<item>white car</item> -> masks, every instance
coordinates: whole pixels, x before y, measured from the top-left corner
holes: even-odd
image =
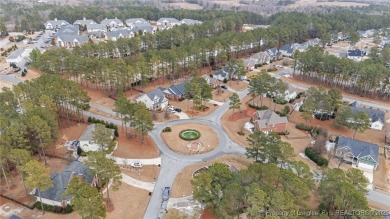
[[[248,77],[246,76],[241,76],[241,80],[243,81],[248,79]]]
[[[135,162],[131,164],[132,167],[137,168],[142,168],[143,167],[142,163],[138,162]]]

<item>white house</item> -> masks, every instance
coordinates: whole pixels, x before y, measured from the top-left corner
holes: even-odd
[[[351,110],[356,113],[359,112],[363,111],[367,113],[370,119],[371,123],[371,124],[370,128],[373,129],[381,131],[383,127],[385,122],[385,112],[378,109],[366,108],[361,107],[359,103],[355,101],[349,105]]]
[[[213,78],[218,79],[216,80],[222,81],[226,79],[229,79],[228,67],[225,67],[213,73]]]
[[[105,25],[101,24],[87,24],[87,31],[88,33],[95,32],[105,32],[103,33],[107,32],[107,27]]]
[[[180,25],[181,23],[180,21],[174,18],[160,18],[157,22],[157,26],[168,27],[172,27],[176,25]]]
[[[123,27],[124,25],[122,21],[116,18],[114,19],[110,19],[106,18],[100,22],[103,25],[109,28],[118,27]]]
[[[377,167],[379,163],[378,152],[378,145],[341,136],[338,136],[337,143],[336,142],[337,148],[336,146],[335,156],[343,159],[347,162],[351,163],[353,166],[363,170],[369,170],[374,171]]]
[[[69,24],[67,21],[63,20],[58,20],[56,17],[54,20],[50,20],[46,21],[44,25],[47,30],[51,30],[60,28],[61,26]]]
[[[82,162],[78,161],[74,161],[62,171],[57,173],[55,172],[51,174],[51,180],[53,185],[54,186],[44,191],[40,191],[41,196],[42,200],[42,203],[53,206],[66,207],[67,204],[70,204],[71,197],[63,197],[62,195],[66,190],[67,186],[73,177],[81,177],[90,185],[95,187],[98,183],[98,179],[96,175],[92,174],[88,167],[83,164]],[[36,201],[41,201],[39,194],[37,189],[35,189],[34,196],[36,197]]]
[[[72,48],[78,46],[80,46],[88,42],[89,38],[87,36],[79,35],[72,35],[64,34],[60,34],[58,35],[56,40],[57,46],[61,47]]]
[[[79,139],[79,144],[78,146],[85,152],[92,151],[96,151],[101,150],[101,147],[94,142],[93,139],[93,133],[95,129],[95,124],[90,124],[92,125],[89,125],[85,128],[83,133],[82,134]],[[112,129],[112,139],[114,136],[114,132]]]
[[[126,29],[117,29],[119,30],[110,31],[106,33],[106,35],[105,39],[108,40],[116,41],[117,39],[124,38],[131,38],[135,36],[134,32],[132,30]]]
[[[130,28],[134,28],[134,25],[137,24],[150,24],[143,18],[132,18],[128,19],[125,21],[126,25]]]
[[[6,58],[6,62],[9,63],[17,63],[21,61],[22,61],[23,57],[23,54],[25,49],[21,48],[20,48],[16,50]]]
[[[284,99],[287,101],[289,101],[296,98],[298,94],[297,91],[297,89],[289,85],[287,90],[285,91],[284,95]]]
[[[288,44],[285,45],[278,50],[282,53],[282,55],[287,57],[291,57],[296,49],[292,46],[294,45]]]
[[[164,110],[168,105],[168,100],[165,96],[164,92],[159,88],[147,93],[145,93],[139,96],[136,100],[136,102],[143,102],[149,110]]]
[[[88,19],[85,18],[85,17],[81,20],[76,20],[73,24],[75,25],[86,26],[90,24],[96,24],[98,23],[92,20]]]

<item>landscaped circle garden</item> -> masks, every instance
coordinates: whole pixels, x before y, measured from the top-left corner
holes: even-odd
[[[181,131],[179,135],[181,139],[189,141],[199,139],[201,134],[200,133],[199,131],[192,129],[188,129]]]
[[[214,149],[218,144],[219,140],[218,136],[212,128],[202,124],[194,123],[189,123],[187,124],[181,124],[167,127],[162,131],[161,136],[165,143],[172,151],[183,154],[192,155],[206,153]]]

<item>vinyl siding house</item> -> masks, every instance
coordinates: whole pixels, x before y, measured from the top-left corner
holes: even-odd
[[[103,33],[107,32],[107,27],[105,25],[101,24],[88,24],[87,27],[87,31],[88,33],[95,32],[105,32]]]
[[[198,25],[204,23],[202,22],[197,20],[189,19],[183,19],[179,22],[182,24],[191,25]]]
[[[367,113],[371,121],[371,127],[369,128],[381,131],[384,125],[385,121],[385,112],[378,109],[366,108],[362,108],[359,103],[355,101],[349,105],[351,110],[356,113],[359,112],[363,111]]]
[[[119,30],[109,31],[107,32],[105,38],[106,40],[110,40],[115,41],[120,38],[131,38],[135,36],[133,31],[128,29],[117,29]]]
[[[291,99],[295,99],[297,97],[298,93],[297,94],[297,89],[289,85],[287,90],[286,90],[284,94],[284,98],[286,101],[290,101]]]
[[[105,18],[105,19],[100,22],[100,24],[104,25],[105,26],[110,29],[110,28],[119,27],[123,27],[124,25],[122,21],[116,18],[112,19]]]
[[[217,79],[213,78],[208,75],[203,75],[202,78],[204,78],[209,85],[213,88],[214,88],[218,87],[220,83]]]
[[[180,25],[181,23],[180,21],[174,18],[160,18],[157,22],[157,26],[168,27],[172,27],[176,25]]]
[[[283,56],[287,57],[291,57],[293,54],[295,50],[296,49],[292,46],[294,45],[288,44],[285,45],[278,50],[282,53]]]
[[[277,114],[271,110],[266,110],[257,111],[253,114],[254,128],[254,129],[258,131],[262,131],[266,133],[273,132],[279,133],[286,132],[287,128],[287,125],[288,121],[286,117],[281,117]]]
[[[93,133],[95,129],[95,124],[90,124],[92,125],[89,125],[85,128],[83,133],[82,134],[79,139],[79,143],[78,147],[79,147],[85,152],[92,151],[96,151],[101,150],[101,147],[93,141]],[[112,130],[112,136],[111,134],[112,140],[114,137],[114,130]]]
[[[99,181],[96,175],[92,174],[88,167],[81,162],[77,161],[73,161],[70,165],[65,168],[62,172],[54,173],[51,174],[51,180],[53,184],[53,187],[45,191],[40,191],[41,195],[42,201],[45,204],[53,206],[65,207],[68,203],[69,205],[72,197],[62,197],[62,195],[66,190],[67,185],[68,185],[72,178],[76,177],[80,177],[86,181],[90,185],[95,187]],[[34,196],[36,197],[36,201],[40,201],[38,190],[35,190]]]
[[[61,47],[72,48],[87,43],[89,39],[87,36],[77,35],[59,34],[58,33],[56,41],[57,45],[57,46]]]
[[[130,28],[134,28],[134,25],[137,24],[150,24],[143,18],[132,18],[128,19],[125,21],[126,25]]]
[[[190,81],[185,81],[181,83],[176,85],[172,85],[168,88],[167,89],[161,88],[160,89],[164,94],[166,98],[175,100],[179,100],[180,98],[184,98],[185,94],[186,94],[185,89],[185,85]]]
[[[282,53],[278,50],[276,48],[272,48],[267,50],[266,49],[266,53],[271,57],[271,61],[274,61],[281,58],[282,57]]]
[[[63,25],[59,30],[58,28],[57,35],[78,35],[80,34],[79,27],[78,25],[66,24],[68,25]]]
[[[45,27],[45,29],[50,30],[54,30],[60,28],[62,26],[70,24],[66,21],[64,20],[58,20],[56,17],[54,20],[50,20],[46,21],[44,25]]]
[[[213,78],[218,79],[216,80],[223,81],[225,79],[229,79],[228,67],[225,67],[213,73]]]
[[[7,57],[6,60],[7,63],[17,63],[23,60],[23,54],[25,50],[26,49],[20,48],[16,50]]]
[[[354,166],[363,170],[370,170],[372,171],[376,169],[379,163],[378,152],[378,145],[345,137],[340,135],[337,140],[336,145],[335,156],[342,158],[346,161],[350,163]]]
[[[76,25],[85,26],[92,24],[96,24],[98,23],[92,20],[88,19],[85,18],[85,17],[81,20],[77,20],[72,24]]]
[[[159,88],[147,93],[145,93],[136,98],[136,102],[143,102],[149,110],[164,110],[168,105],[168,100],[165,96],[165,93]]]
[[[155,34],[156,32],[156,28],[152,27],[150,24],[146,24],[140,23],[142,24],[134,24],[132,29],[130,30],[136,35],[145,35],[147,33]]]

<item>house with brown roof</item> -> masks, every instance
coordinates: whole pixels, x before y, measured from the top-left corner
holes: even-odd
[[[277,114],[271,110],[267,109],[269,110],[265,110],[257,111],[253,114],[254,128],[257,131],[262,131],[266,133],[271,132],[281,133],[286,132],[287,128],[287,125],[288,121],[286,117],[282,117]]]

